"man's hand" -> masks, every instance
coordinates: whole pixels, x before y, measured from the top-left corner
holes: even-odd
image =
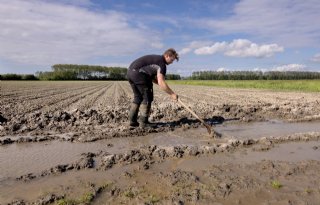
[[[174,101],[178,101],[178,94],[177,96],[174,92],[172,95],[171,93],[171,97]]]
[[[178,96],[173,92],[175,91],[172,91],[170,87],[169,87],[165,81],[165,76],[159,72],[158,72],[157,76],[157,80],[158,84],[162,90],[163,90],[170,95],[173,100],[176,101],[178,100]]]

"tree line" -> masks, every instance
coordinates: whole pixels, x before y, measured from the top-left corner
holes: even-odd
[[[311,72],[289,71],[270,71],[268,72],[256,71],[205,71],[196,71],[198,72],[193,72],[191,76],[186,79],[193,80],[293,80],[314,79],[320,79],[320,72]]]
[[[52,71],[43,72],[38,70],[35,75],[31,74],[4,74],[0,75],[0,80],[126,80],[127,68],[119,67],[112,67],[98,66],[86,65],[64,64],[57,64],[52,66]],[[257,71],[199,71],[193,72],[191,76],[181,78],[183,77],[177,74],[167,74],[166,77],[167,80],[179,80],[183,79],[192,80],[291,80],[314,79],[320,79],[320,72],[310,72],[306,71],[302,72],[298,71],[288,71],[284,72],[278,71],[271,71],[267,72]]]
[[[35,75],[31,74],[0,74],[0,80],[39,80]]]
[[[57,64],[52,66],[52,71],[46,72],[37,72],[36,75],[40,80],[125,80],[126,78],[127,68],[117,67],[96,66],[88,65],[63,64]]]
[[[4,74],[0,75],[0,80],[125,80],[127,79],[126,74],[127,76],[127,68],[119,67],[94,66],[90,65],[61,64],[56,64],[51,67],[53,71],[45,71],[47,72],[38,71],[35,75],[31,74],[23,75],[25,74]],[[181,79],[180,75],[174,74],[167,74],[165,79],[174,80],[179,80]]]

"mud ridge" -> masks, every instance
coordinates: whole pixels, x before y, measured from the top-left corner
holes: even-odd
[[[79,160],[70,164],[62,164],[43,171],[39,174],[31,173],[17,177],[16,180],[29,181],[41,177],[60,174],[68,171],[86,169],[107,170],[117,165],[123,166],[135,163],[141,163],[141,169],[149,169],[153,164],[162,162],[167,159],[174,158],[181,158],[190,156],[211,155],[218,153],[234,151],[238,149],[251,147],[254,145],[259,145],[252,148],[256,151],[266,151],[272,149],[275,143],[276,144],[297,141],[320,141],[320,133],[314,132],[309,133],[288,135],[289,136],[275,137],[266,137],[259,139],[246,139],[244,140],[230,139],[223,143],[219,143],[211,145],[193,146],[184,145],[174,146],[162,146],[152,145],[130,150],[125,153],[116,154],[112,154],[108,152],[102,151],[98,153],[82,153]],[[316,150],[319,147],[312,147]]]

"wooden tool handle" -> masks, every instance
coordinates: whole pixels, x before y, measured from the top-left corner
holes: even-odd
[[[204,120],[202,119],[193,111],[180,100],[180,98],[178,98],[178,102],[186,109],[195,117],[206,127],[209,134],[213,133],[211,131],[211,126],[204,122]]]
[[[178,98],[178,102],[186,109],[195,117],[201,122],[204,124],[205,124],[204,120],[199,117],[196,113],[193,112],[195,111],[193,111],[180,100],[180,98]]]

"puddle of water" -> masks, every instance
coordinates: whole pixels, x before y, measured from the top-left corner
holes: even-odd
[[[118,182],[119,175],[127,171],[131,172],[134,167],[132,164],[127,166],[115,167],[107,172],[103,171],[98,171],[90,169],[73,171],[60,175],[54,175],[43,178],[36,179],[27,183],[11,180],[4,183],[0,183],[0,204],[6,204],[11,202],[15,199],[23,199],[27,201],[31,201],[40,196],[44,196],[48,193],[56,193],[62,195],[67,194],[68,198],[75,199],[79,199],[83,194],[87,193],[93,190],[87,186],[88,184],[93,183],[98,186],[106,185],[116,181],[118,186],[124,185]]]
[[[159,167],[159,169],[163,168],[180,169],[189,171],[202,170],[206,169],[212,165],[219,166],[219,164],[229,163],[236,164],[249,164],[257,162],[264,160],[281,161],[292,162],[297,162],[307,160],[320,160],[320,149],[313,149],[314,146],[320,146],[320,141],[311,141],[309,142],[292,142],[283,144],[279,144],[275,147],[268,151],[254,151],[250,148],[232,153],[218,153],[214,155],[206,156],[200,156],[195,159],[194,157],[188,157],[180,159],[174,160],[169,160],[166,166],[160,165],[154,165]]]
[[[320,158],[320,150],[318,149],[313,149],[314,146],[320,147],[320,142],[318,141],[311,141],[309,142],[291,142],[283,144],[279,144],[277,145],[269,151],[258,151],[260,152],[254,151],[249,151],[248,153],[239,155],[237,158],[240,162],[248,163],[249,162],[255,162],[263,160],[274,160],[292,162],[296,162],[306,160],[319,160]]]
[[[90,152],[97,153],[100,151],[106,151],[113,154],[123,153],[130,150],[144,146],[152,145],[165,146],[182,145],[180,144],[189,145],[207,144],[213,139],[209,139],[204,135],[199,134],[199,130],[190,130],[190,132],[176,131],[174,132],[154,134],[140,137],[124,138],[117,138],[84,143],[77,142],[57,141],[52,141],[33,143],[25,143],[8,145],[0,147],[0,181],[8,177],[16,177],[30,173],[39,173],[44,170],[48,169],[57,165],[71,163],[81,158],[81,153],[85,153]]]
[[[162,133],[154,133],[146,136],[127,138],[117,138],[88,143],[83,143],[60,141],[54,141],[34,143],[25,143],[0,146],[0,182],[9,177],[16,177],[30,173],[37,173],[60,164],[72,163],[81,158],[81,153],[91,152],[96,153],[102,150],[113,154],[122,153],[143,146],[153,145],[162,146],[189,145],[195,146],[206,145],[210,145],[218,141],[209,137],[205,128],[198,129],[191,129],[184,131],[179,129],[172,132]],[[258,138],[272,136],[279,136],[289,134],[314,131],[320,132],[319,122],[297,123],[287,123],[276,121],[263,122],[244,124],[228,124],[221,126],[216,126],[215,129],[223,134],[223,141],[232,136],[239,139],[246,138]],[[113,146],[107,146],[111,144]],[[281,154],[283,157],[285,154]]]
[[[1,169],[0,174],[0,179],[4,177],[17,177],[29,173],[39,172],[43,170],[51,168],[53,166],[60,164],[69,163],[74,161],[80,158],[80,154],[84,152],[90,152],[92,148],[97,149],[103,148],[103,146],[98,144],[82,143],[75,143],[56,141],[49,141],[51,142],[31,143],[14,144],[0,147],[0,165]]]
[[[277,136],[282,136],[297,133],[316,132],[320,132],[320,122],[304,122],[290,123],[279,121],[269,121],[265,122],[259,122],[240,124],[231,124],[219,125],[215,127],[215,130],[223,134],[223,136],[232,136],[238,139],[248,139],[246,138],[256,139],[264,137]]]
[[[213,138],[209,136],[206,129],[191,129],[183,131],[184,130],[179,129],[172,132],[162,133],[161,133],[150,135],[144,137],[144,141],[151,145],[166,146],[190,145],[195,146],[206,145],[210,144],[214,142]]]

